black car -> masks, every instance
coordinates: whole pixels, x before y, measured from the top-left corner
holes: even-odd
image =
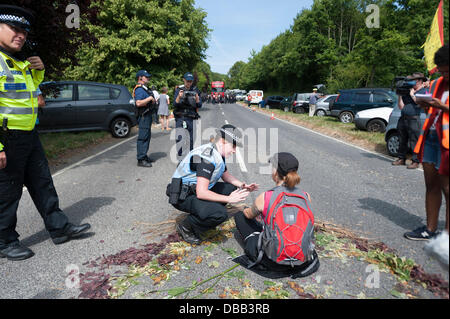
[[[291,109],[294,113],[298,113],[301,114],[309,112],[309,100],[313,93],[295,93],[292,98],[292,105]]]
[[[354,89],[340,90],[337,98],[330,106],[331,116],[338,117],[341,122],[346,123],[352,123],[357,112],[367,109],[385,107],[393,107],[397,98],[395,93],[389,89],[381,88],[365,88],[361,89]]]
[[[268,108],[272,108],[281,109],[281,102],[283,101],[284,97],[282,96],[270,96],[266,98],[265,102],[265,106]]]
[[[78,131],[95,130],[106,130],[110,131],[114,137],[124,138],[129,135],[133,126],[136,126],[137,122],[134,110],[134,101],[130,93],[126,87],[121,85],[79,81],[65,81],[61,82],[46,82],[39,85],[46,103],[39,115],[39,124],[37,127],[40,132]]]

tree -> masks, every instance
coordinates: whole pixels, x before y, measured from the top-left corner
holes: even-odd
[[[66,73],[70,78],[123,84],[131,88],[135,82],[135,75],[138,69],[145,69],[152,74],[151,83],[158,87],[167,86],[171,88],[179,84],[184,73],[192,70],[204,57],[204,53],[207,47],[206,39],[209,30],[205,21],[206,13],[200,9],[195,9],[193,0],[172,1],[152,0],[145,1],[123,0],[97,0],[92,3],[91,7],[98,11],[97,20],[94,24],[87,20],[83,20],[83,30],[96,35],[97,43],[87,43],[82,45],[76,55],[79,64],[68,68]]]

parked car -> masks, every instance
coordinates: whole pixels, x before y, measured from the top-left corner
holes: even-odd
[[[365,88],[361,89],[356,89],[340,90],[338,96],[332,105],[330,110],[333,117],[338,117],[341,122],[346,123],[352,123],[357,112],[367,109],[385,107],[393,107],[397,100],[397,97],[395,93],[389,89],[377,88]]]
[[[130,93],[126,87],[121,85],[79,81],[64,81],[60,82],[46,82],[41,84],[40,88],[43,93],[45,99],[46,105],[39,117],[38,131],[43,132],[76,131],[95,130],[106,130],[110,131],[114,137],[123,138],[129,135],[132,127],[136,126],[137,122],[134,110],[134,101]]]
[[[291,109],[294,113],[298,113],[300,114],[309,112],[309,100],[312,94],[313,93],[294,93],[293,97],[292,98],[292,105]]]
[[[266,108],[271,108],[280,109],[281,107],[281,102],[283,101],[284,97],[282,96],[270,96],[265,99],[265,104]]]
[[[398,150],[400,142],[400,135],[397,129],[398,121],[401,115],[401,111],[398,107],[398,105],[395,105],[391,114],[389,120],[388,124],[386,128],[385,135],[386,147],[389,154],[395,158],[398,154]],[[422,128],[426,119],[426,115],[423,111],[420,115],[421,126]],[[409,145],[410,154],[416,145]]]
[[[293,96],[291,96],[284,98],[280,103],[280,109],[284,110],[285,112],[289,112],[292,108],[292,106]]]
[[[330,102],[334,102],[334,101],[338,95],[336,94],[332,94],[334,95],[327,95],[319,99],[316,103],[316,108],[315,115],[320,117],[323,116],[327,116],[331,115],[331,113],[329,109],[329,106]]]
[[[393,108],[389,107],[383,107],[381,108],[377,108],[361,111],[356,114],[354,122],[356,127],[361,130],[366,130],[370,132],[379,132],[384,133],[387,125],[389,121],[390,114],[392,113]]]

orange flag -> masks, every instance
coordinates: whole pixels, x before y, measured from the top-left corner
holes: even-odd
[[[441,0],[433,20],[430,31],[428,35],[425,44],[421,47],[425,49],[424,50],[425,60],[429,73],[432,74],[437,71],[436,66],[434,62],[434,56],[437,50],[444,45],[443,19],[443,0]]]

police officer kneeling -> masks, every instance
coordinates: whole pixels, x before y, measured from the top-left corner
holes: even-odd
[[[229,203],[237,203],[245,200],[249,193],[258,189],[258,185],[253,183],[248,185],[240,181],[229,173],[224,159],[236,152],[236,147],[241,145],[241,134],[233,125],[227,124],[219,130],[214,142],[203,145],[193,150],[181,161],[172,177],[172,182],[168,185],[167,192],[170,203],[177,209],[189,213],[189,216],[177,225],[177,232],[187,243],[197,244],[201,242],[200,235],[206,231],[215,227],[225,221],[228,217],[225,205]],[[218,182],[222,178],[223,182]]]
[[[15,231],[17,219],[17,211],[22,193],[23,186],[25,185],[36,207],[43,219],[46,228],[55,244],[60,244],[78,236],[90,228],[89,224],[78,226],[69,223],[67,216],[60,210],[58,198],[40,140],[35,125],[38,108],[36,89],[44,77],[44,64],[38,56],[33,56],[26,59],[20,52],[25,42],[34,19],[31,13],[19,7],[14,6],[0,5],[0,123],[1,127],[0,132],[0,258],[5,257],[11,260],[23,260],[31,257],[35,254],[28,248],[21,245],[18,240],[19,234]]]

